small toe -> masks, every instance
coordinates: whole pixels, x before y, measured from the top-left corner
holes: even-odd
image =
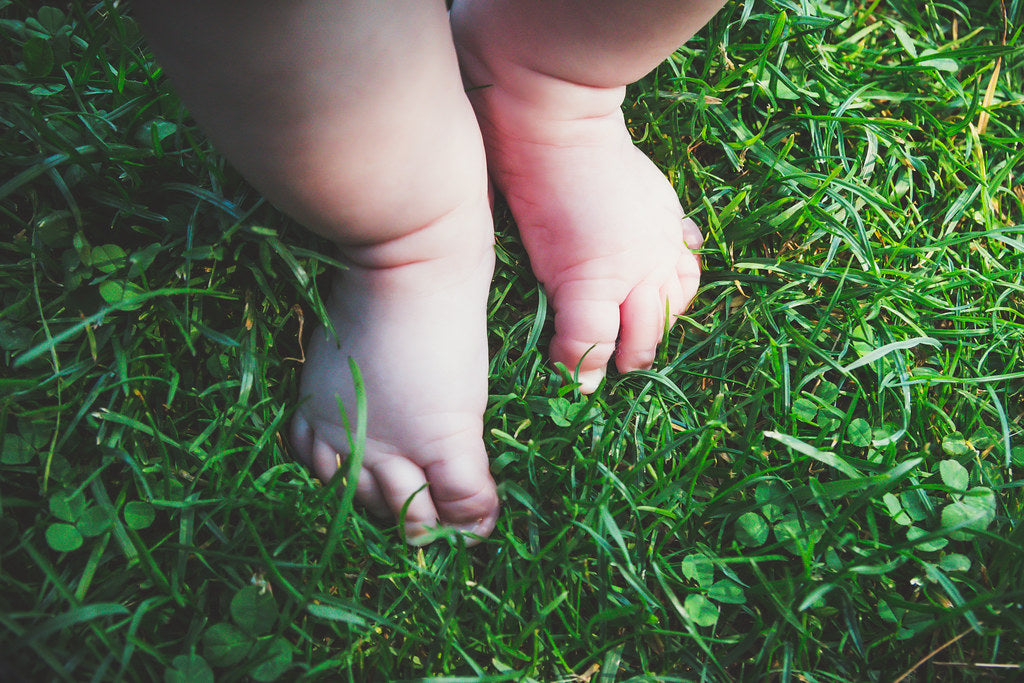
[[[326,441],[314,435],[310,456],[309,465],[317,478],[326,484],[342,464],[342,457],[339,453],[338,449]]]
[[[676,314],[685,311],[696,296],[700,284],[701,266],[699,256],[691,252],[688,252],[680,255],[676,270],[681,291],[681,299],[672,303]]]
[[[703,245],[704,239],[703,235],[698,225],[691,219],[687,217],[683,219],[683,240],[687,247],[692,250],[700,249]]]
[[[314,437],[312,427],[303,416],[296,414],[291,420],[289,439],[292,453],[302,463],[309,465],[311,460],[313,447],[313,441]]]
[[[355,500],[377,517],[384,519],[391,519],[395,517],[383,490],[373,472],[364,466],[359,472],[356,483]],[[317,478],[326,484],[340,467],[347,467],[347,455],[340,453],[338,449],[328,442],[311,434],[312,444],[307,463]]]
[[[663,337],[666,313],[665,302],[658,289],[648,286],[640,286],[633,290],[620,307],[621,327],[619,343],[616,355],[616,366],[620,372],[650,368],[654,362],[658,345]]]
[[[405,507],[404,519],[406,539],[410,544],[417,545],[428,541],[432,538],[430,530],[440,525],[440,520],[427,486],[427,479],[422,469],[414,463],[403,457],[390,457],[371,469],[382,496],[394,519],[398,520],[402,518],[402,512]]]
[[[381,488],[372,472],[363,467],[358,475],[355,499],[376,517],[382,519],[390,519],[392,515]]]

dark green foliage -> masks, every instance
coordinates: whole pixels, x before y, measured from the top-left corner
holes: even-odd
[[[321,306],[314,284],[334,267],[325,247],[273,210],[212,151],[162,79],[131,20],[108,3],[51,6],[0,0],[0,609],[0,668],[37,680],[392,680],[458,676],[465,680],[644,680],[893,680],[948,640],[959,638],[913,672],[911,680],[984,678],[984,665],[1024,662],[1022,494],[1024,375],[1024,60],[1019,3],[880,3],[753,2],[731,5],[662,67],[631,90],[625,108],[636,138],[670,176],[706,233],[704,286],[692,310],[671,332],[654,371],[610,377],[599,394],[580,398],[569,376],[542,361],[551,318],[508,217],[499,210],[499,266],[491,298],[492,394],[485,432],[505,506],[493,538],[468,552],[456,539],[410,549],[393,529],[368,521],[289,458],[282,435],[295,402],[303,333],[315,325]]]

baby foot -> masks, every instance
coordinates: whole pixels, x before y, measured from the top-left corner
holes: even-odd
[[[555,311],[555,333],[549,348],[551,359],[577,369],[581,392],[595,391],[613,354],[619,372],[650,368],[668,323],[689,305],[699,285],[700,259],[692,252],[703,244],[699,229],[683,212],[673,187],[652,162],[633,145],[620,109],[625,88],[599,88],[573,83],[483,54],[487,46],[474,45],[470,35],[459,45],[460,62],[485,140],[491,177],[510,205],[538,280],[542,283]],[[461,34],[456,21],[455,33],[458,44]]]
[[[486,298],[493,267],[491,230],[481,231],[478,226],[491,224],[485,198],[472,207],[460,209],[412,235],[377,246],[345,249],[352,266],[335,277],[327,304],[338,340],[321,328],[314,333],[301,378],[302,402],[292,423],[292,445],[320,479],[327,481],[344,462],[350,445],[336,404],[340,396],[350,424],[355,425],[355,399],[348,358],[356,360],[366,387],[368,424],[364,456],[355,497],[377,515],[398,518],[406,503],[405,532],[410,543],[430,542],[430,528],[444,526],[485,537],[494,527],[499,504],[482,439],[482,417],[487,398]],[[409,254],[423,254],[422,248],[408,249],[410,241],[433,245],[431,258],[410,258]]]

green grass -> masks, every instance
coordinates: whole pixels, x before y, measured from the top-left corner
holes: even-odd
[[[407,548],[393,529],[368,521],[290,460],[281,437],[295,403],[302,334],[316,324],[320,304],[315,287],[333,267],[319,243],[270,207],[214,153],[169,90],[131,21],[105,2],[56,7],[0,0],[0,435],[0,677],[9,680],[210,680],[284,680],[791,681],[987,680],[1024,662],[1024,476],[1024,55],[1020,1],[961,3],[750,2],[731,6],[630,94],[625,108],[639,143],[664,168],[707,235],[704,284],[692,310],[671,332],[654,371],[611,376],[599,393],[585,399],[543,361],[551,318],[507,214],[499,210],[498,266],[491,301],[491,394],[485,432],[505,507],[492,539],[468,551],[457,541]]]

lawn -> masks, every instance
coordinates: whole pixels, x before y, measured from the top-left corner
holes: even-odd
[[[323,309],[316,289],[335,267],[327,248],[266,203],[213,151],[172,93],[130,18],[112,2],[0,2],[0,677],[9,681],[412,680],[607,683],[629,681],[905,681],[1016,678],[1024,661],[1024,150],[1024,3],[950,0],[941,3],[756,0],[733,4],[630,93],[624,106],[637,142],[673,180],[683,203],[706,231],[704,282],[694,306],[670,332],[653,371],[612,376],[589,398],[544,360],[552,319],[506,210],[497,205],[497,267],[490,304],[491,396],[484,429],[504,507],[493,537],[473,549],[452,538],[418,549],[346,502],[343,479],[323,485],[290,459],[283,436],[296,399],[304,342]]]

